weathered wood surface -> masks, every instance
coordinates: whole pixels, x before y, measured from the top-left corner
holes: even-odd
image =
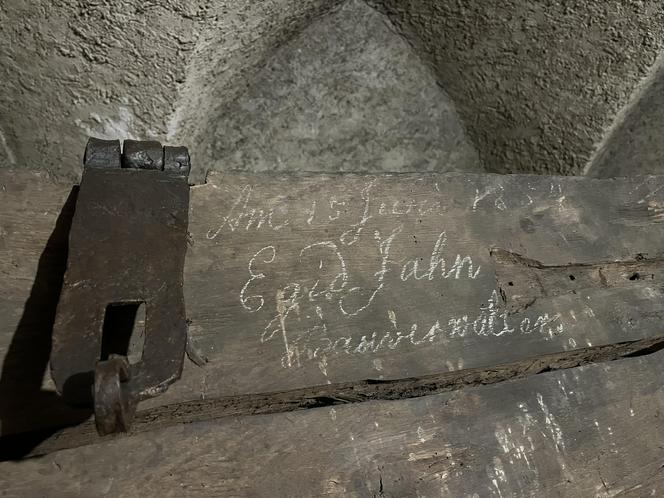
[[[390,380],[369,380],[317,386],[258,394],[248,394],[196,400],[160,406],[140,411],[133,419],[130,435],[177,425],[232,417],[292,412],[320,407],[385,400],[403,400],[433,395],[479,385],[489,385],[524,378],[542,373],[570,369],[590,364],[602,363],[649,354],[664,349],[664,336],[654,338],[589,348],[584,348],[482,368],[466,369],[416,377]],[[54,431],[22,433],[0,438],[0,461],[39,456],[57,451],[98,443],[100,439],[93,420],[88,420],[72,427],[65,427]]]
[[[664,374],[661,367],[664,351],[651,355],[532,376],[524,379],[409,400],[371,402],[279,414],[232,418],[177,426],[54,453],[39,459],[0,463],[0,496],[237,496],[478,497],[643,497],[664,495],[664,415]]]
[[[212,177],[208,185],[193,189],[190,230],[193,238],[186,269],[186,291],[193,345],[210,362],[198,372],[195,390],[211,395],[254,392],[368,378],[396,378],[492,364],[588,345],[616,342],[658,334],[664,303],[658,281],[661,277],[660,257],[664,235],[661,226],[659,178],[595,183],[584,179],[511,176],[428,175],[398,175],[373,178],[359,175],[290,177],[286,176],[229,174]],[[546,295],[530,284],[538,266],[573,265],[555,269],[558,281],[548,277]],[[635,260],[645,255],[657,262],[648,266],[647,280],[631,280]],[[585,277],[588,264],[597,264],[613,277],[594,282]],[[504,253],[522,255],[517,263],[505,258]]]
[[[281,390],[366,379],[395,379],[498,364],[581,347],[634,340],[660,335],[664,301],[661,285],[664,238],[664,179],[654,177],[615,180],[489,175],[394,175],[377,178],[359,175],[253,175],[232,173],[210,176],[208,184],[191,189],[190,242],[185,271],[185,293],[190,329],[190,358],[182,378],[167,394],[145,404],[145,408],[203,398]],[[72,190],[36,175],[1,173],[0,238],[4,284],[0,292],[0,356],[5,357],[1,382],[3,434],[87,417],[87,412],[73,412],[56,401],[45,368],[53,313],[66,231],[62,226],[53,234],[55,220]],[[40,254],[42,263],[37,284],[33,287]]]

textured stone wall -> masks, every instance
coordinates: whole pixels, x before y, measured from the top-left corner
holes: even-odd
[[[625,109],[617,115],[612,126],[591,161],[587,164],[586,172],[589,176],[606,178],[654,174],[664,174],[664,60],[661,55],[652,72],[637,88]]]
[[[629,171],[633,151],[643,151],[652,166],[659,155],[657,133],[650,133],[647,148],[624,149],[621,130],[654,124],[654,118],[642,119],[657,101],[639,92],[664,44],[664,4],[654,0],[496,1],[370,0],[374,13],[358,0],[344,6],[342,0],[198,0],[149,2],[134,0],[13,0],[0,3],[0,167],[44,169],[66,180],[77,178],[86,136],[148,138],[189,145],[196,167],[194,178],[201,179],[204,170],[242,167],[262,169],[478,169],[493,171],[604,175],[614,158],[624,150],[621,171]]]
[[[434,75],[402,37],[394,31],[386,18],[360,0],[351,0],[336,11],[313,22],[298,35],[272,52],[238,99],[218,99],[224,104],[216,109],[202,135],[209,143],[207,167],[211,169],[341,171],[371,171],[480,170],[477,153],[469,141],[449,98],[438,84]]]
[[[45,169],[60,177],[73,179],[78,176],[86,136],[176,139],[183,127],[188,126],[192,135],[199,138],[215,113],[209,111],[218,104],[200,99],[232,98],[267,52],[287,39],[311,18],[326,10],[330,3],[323,0],[200,0],[147,2],[136,0],[14,0],[0,3],[0,82],[0,156],[3,166]]]
[[[627,104],[633,89],[648,73],[664,43],[664,4],[656,0],[581,0],[559,1],[550,0],[452,1],[424,0],[372,0],[372,4],[386,13],[432,65],[440,82],[452,98],[479,152],[485,169],[498,172],[527,172],[551,174],[580,174],[617,113]]]

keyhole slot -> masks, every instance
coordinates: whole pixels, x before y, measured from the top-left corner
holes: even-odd
[[[106,307],[102,335],[101,360],[107,360],[111,354],[126,356],[130,364],[135,364],[141,361],[145,340],[146,309],[145,302],[137,302],[111,303]]]

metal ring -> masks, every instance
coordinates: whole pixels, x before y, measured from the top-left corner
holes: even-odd
[[[95,370],[94,395],[95,424],[100,435],[104,435],[117,432],[128,432],[135,413],[136,407],[128,392],[129,366],[127,358],[122,356],[111,355],[108,360],[98,362]]]

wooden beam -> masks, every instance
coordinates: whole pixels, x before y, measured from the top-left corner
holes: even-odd
[[[130,431],[131,435],[175,425],[231,417],[291,412],[325,406],[331,406],[381,400],[404,400],[458,390],[481,385],[489,385],[523,378],[547,372],[571,369],[590,364],[610,362],[620,359],[651,354],[664,348],[664,335],[656,338],[575,350],[556,354],[544,355],[515,362],[484,368],[466,369],[411,378],[388,380],[369,380],[337,384],[332,384],[258,394],[248,394],[198,400],[161,406],[141,411],[135,417]],[[0,461],[39,456],[53,452],[97,443],[101,441],[92,419],[78,425],[57,430],[35,431],[0,437]]]
[[[661,496],[664,491],[662,432],[664,428],[664,375],[661,368],[664,351],[652,355],[543,374],[522,379],[407,400],[366,402],[269,415],[230,417],[214,421],[172,426],[131,436],[107,439],[90,446],[57,452],[38,459],[0,463],[0,494],[10,496],[192,495],[201,496],[382,496],[386,497],[425,496]]]
[[[207,184],[192,188],[189,248],[185,273],[185,294],[190,325],[189,358],[182,378],[165,395],[145,403],[143,409],[204,399],[361,381],[400,379],[496,365],[576,349],[658,337],[664,304],[661,287],[664,208],[664,185],[658,177],[611,180],[554,177],[445,174],[369,176],[361,175],[286,175],[229,173],[210,177]],[[53,234],[60,210],[72,190],[41,176],[2,172],[0,213],[3,255],[0,267],[6,283],[0,291],[0,356],[4,357],[1,385],[3,434],[79,421],[90,414],[62,406],[52,392],[52,383],[45,373],[50,332],[64,256],[68,207]]]

